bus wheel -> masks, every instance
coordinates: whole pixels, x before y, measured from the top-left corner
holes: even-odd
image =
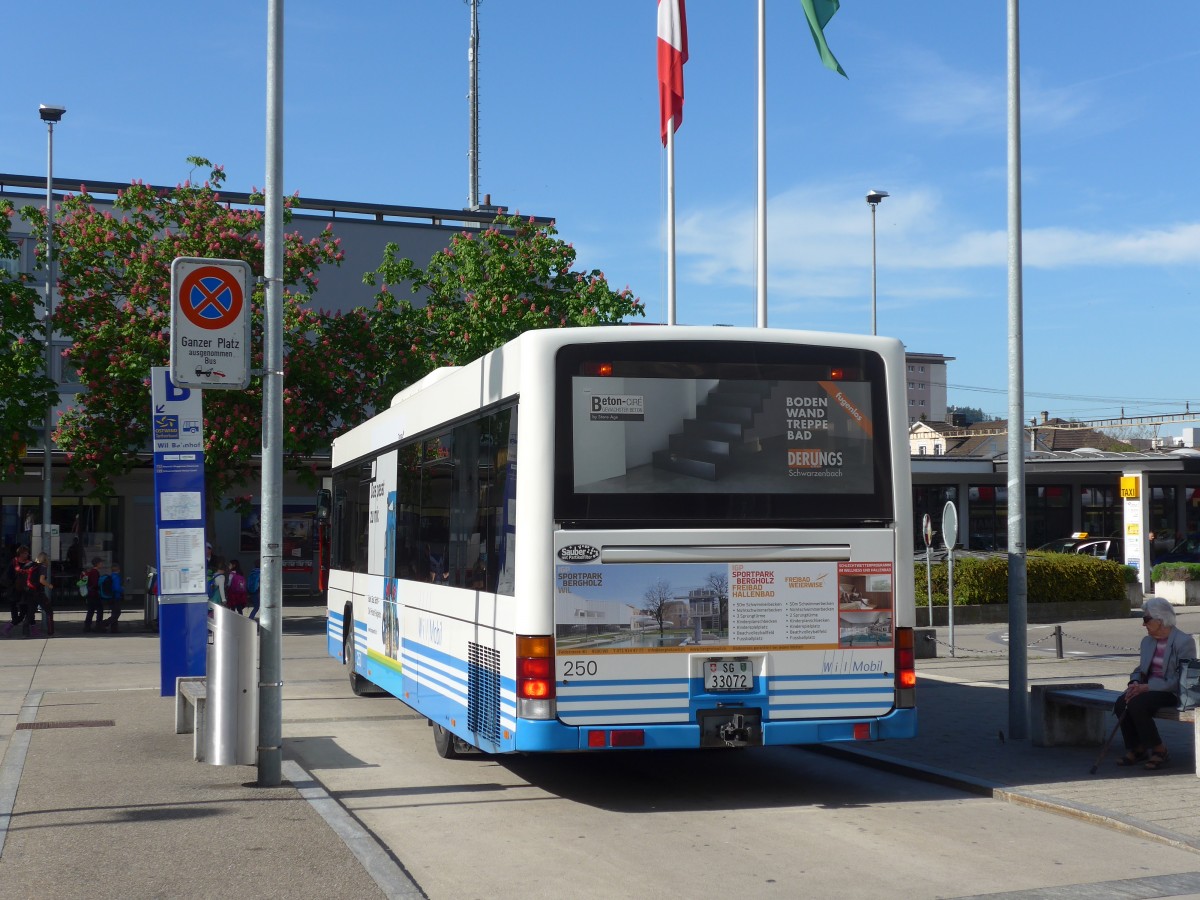
[[[458,759],[461,755],[458,749],[459,740],[450,732],[439,724],[433,723],[433,729],[436,753],[444,759]]]
[[[355,634],[353,626],[353,619],[348,616],[347,620],[351,623],[349,631],[345,633],[343,644],[343,662],[349,666],[349,682],[352,693],[356,696],[362,697],[368,693],[371,683],[357,672],[355,668]]]

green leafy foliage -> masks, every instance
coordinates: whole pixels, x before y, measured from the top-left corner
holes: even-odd
[[[1085,555],[1050,553],[1031,553],[1026,559],[1027,603],[1077,602],[1121,600],[1125,598],[1125,578],[1121,564]],[[1002,604],[1008,603],[1008,562],[1006,557],[961,557],[954,561],[954,594],[955,606]],[[935,605],[945,605],[948,592],[948,565],[943,561],[934,564],[931,569]],[[914,576],[918,585],[926,584],[924,560],[914,563]]]
[[[38,319],[42,305],[38,291],[27,273],[10,273],[7,267],[0,267],[0,331],[6,351],[0,355],[0,471],[11,476],[21,463],[27,447],[38,442],[47,409],[59,401],[54,381],[45,375],[45,325]],[[14,207],[10,200],[0,198],[0,260],[18,260],[19,247],[11,236]]]
[[[492,226],[481,231],[463,230],[422,269],[408,258],[398,258],[398,246],[388,244],[380,267],[364,276],[364,283],[379,287],[374,310],[367,313],[376,342],[372,350],[372,365],[382,397],[387,397],[439,367],[466,364],[530,329],[615,324],[630,316],[645,315],[640,302],[628,288],[613,291],[601,271],[574,272],[576,254],[572,245],[557,238],[556,228],[516,216],[500,215]],[[413,293],[424,293],[425,305],[417,309],[410,300],[397,298],[391,286],[410,281]]]
[[[1180,581],[1200,581],[1200,564],[1180,562],[1159,563],[1153,567],[1151,573],[1152,581],[1157,582]]]
[[[117,195],[112,212],[99,210],[85,188],[65,198],[56,215],[55,236],[59,276],[54,322],[74,343],[65,355],[87,389],[61,418],[55,440],[68,453],[70,485],[109,494],[114,479],[132,468],[150,443],[149,382],[151,368],[169,363],[170,267],[174,257],[242,259],[249,263],[255,276],[263,275],[263,213],[256,208],[239,209],[222,202],[219,192],[225,172],[217,165],[202,186],[186,182],[169,191],[158,191],[137,180]],[[307,308],[308,294],[316,287],[319,266],[342,261],[339,244],[328,225],[320,236],[306,241],[298,232],[285,234],[283,284],[285,465],[302,476],[314,474],[311,459],[316,451],[327,450],[334,430],[362,417],[372,398],[360,347],[366,320],[361,311],[339,317]],[[229,499],[230,490],[253,475],[251,456],[261,451],[262,379],[256,376],[245,391],[209,390],[204,395],[206,465],[208,496]],[[264,290],[258,285],[252,293],[252,369],[262,369]],[[21,215],[44,231],[44,212],[26,206]],[[195,165],[212,165],[199,157],[188,160]],[[295,197],[287,197],[283,205],[290,210]]]

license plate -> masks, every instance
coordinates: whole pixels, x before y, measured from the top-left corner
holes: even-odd
[[[725,658],[717,658],[704,661],[704,682],[706,692],[725,692],[748,691],[753,689],[753,672],[749,659]]]

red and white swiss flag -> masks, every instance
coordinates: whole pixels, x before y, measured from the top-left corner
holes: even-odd
[[[658,0],[657,43],[657,62],[660,102],[660,127],[662,143],[666,144],[670,119],[674,119],[673,130],[677,130],[682,122],[684,97],[683,90],[683,66],[688,60],[685,7],[684,0]]]

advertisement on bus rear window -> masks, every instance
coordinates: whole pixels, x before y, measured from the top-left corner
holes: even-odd
[[[893,646],[893,574],[891,562],[794,562],[786,563],[672,563],[633,565],[556,565],[556,636],[560,652],[702,646],[815,649],[885,648]]]
[[[835,493],[866,494],[873,491],[873,431],[870,383],[862,381],[796,381],[578,376],[572,379],[572,410],[574,491],[578,494],[681,493]]]

